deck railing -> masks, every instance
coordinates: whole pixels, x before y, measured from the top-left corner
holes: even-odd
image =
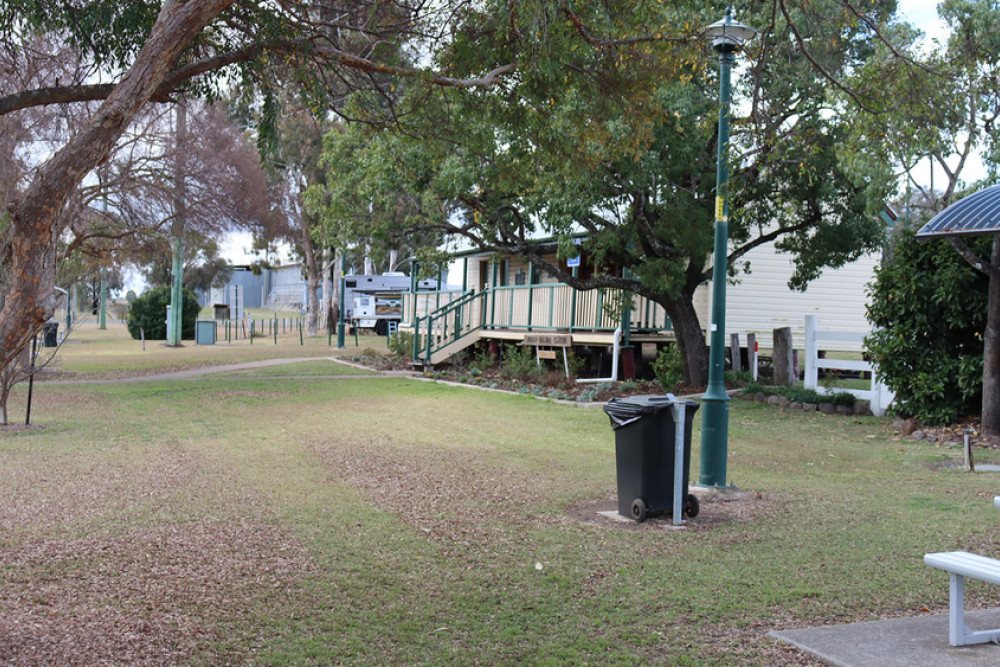
[[[604,289],[581,291],[560,283],[524,286],[505,286],[484,290],[485,296],[482,305],[482,327],[489,328],[516,329],[539,331],[549,330],[578,331],[612,331],[621,325],[619,301],[622,293],[619,289]],[[422,319],[470,293],[457,291],[405,293],[403,311],[403,326],[413,326],[415,319]],[[662,306],[643,296],[626,295],[631,298],[630,327],[632,331],[659,331],[672,329],[670,320]]]
[[[486,301],[488,289],[478,293],[468,292],[458,298],[452,300],[446,305],[422,317],[417,317],[414,324],[414,340],[413,359],[430,363],[434,353],[472,333],[482,327],[484,310],[483,305]]]

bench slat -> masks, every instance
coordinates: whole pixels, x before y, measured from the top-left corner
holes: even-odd
[[[966,552],[958,551],[927,554],[924,557],[925,563],[930,566],[950,572],[1000,585],[1000,560]]]

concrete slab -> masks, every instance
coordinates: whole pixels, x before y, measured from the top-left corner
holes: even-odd
[[[984,644],[962,647],[951,647],[948,642],[948,614],[943,614],[842,625],[770,632],[770,636],[793,645],[829,664],[838,667],[868,667],[874,665],[881,667],[993,667],[1000,664],[1000,645]],[[1000,628],[1000,608],[980,611],[966,611],[966,624],[974,630]]]

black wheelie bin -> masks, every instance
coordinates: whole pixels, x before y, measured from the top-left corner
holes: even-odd
[[[618,512],[639,522],[658,514],[674,514],[673,499],[675,444],[675,422],[672,408],[673,404],[683,404],[685,418],[684,433],[682,513],[691,519],[699,513],[699,503],[695,496],[688,493],[692,419],[699,406],[697,402],[679,399],[669,395],[640,395],[611,400],[604,408],[615,432],[618,504]]]

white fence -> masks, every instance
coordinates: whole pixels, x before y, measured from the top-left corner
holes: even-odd
[[[824,331],[818,331],[817,315],[806,315],[805,320],[805,357],[804,386],[820,393],[848,392],[853,394],[860,399],[869,401],[872,413],[877,416],[884,416],[887,408],[895,396],[886,386],[879,381],[870,362],[864,361],[829,358],[819,358],[819,340],[856,343],[864,339],[864,334]],[[869,390],[850,389],[837,387],[829,389],[818,384],[818,369],[868,372],[871,379],[871,385]]]

